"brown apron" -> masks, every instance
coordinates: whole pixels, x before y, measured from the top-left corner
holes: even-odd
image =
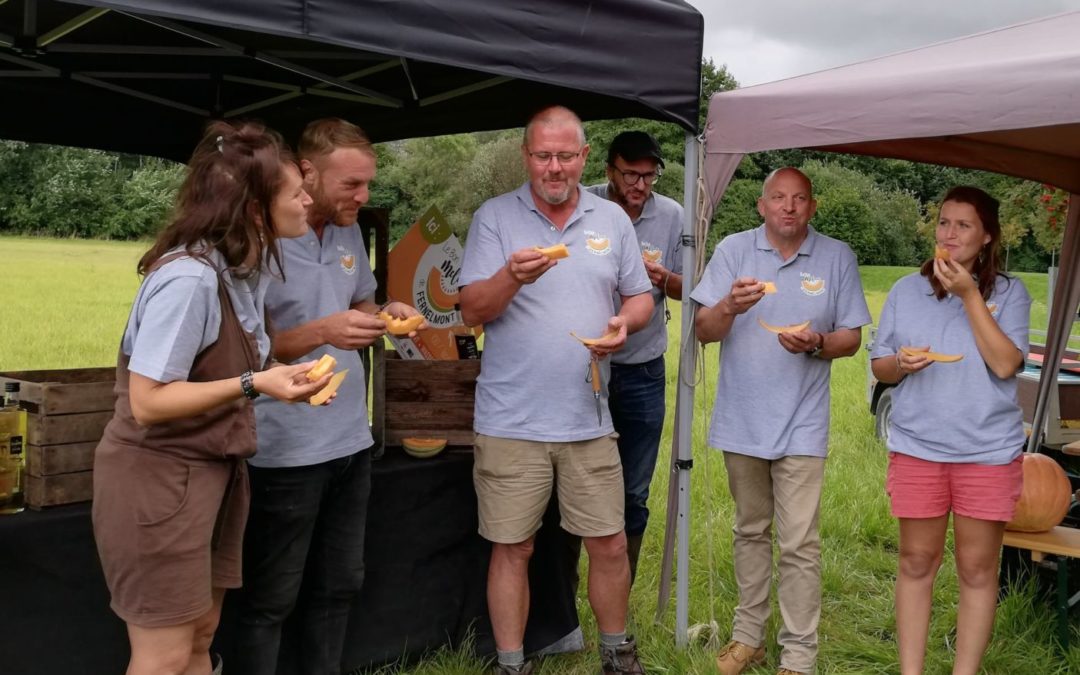
[[[136,423],[130,408],[128,357],[121,350],[118,358],[115,412],[95,453],[93,520],[95,536],[114,612],[128,623],[148,627],[184,624],[204,614],[212,607],[212,588],[240,587],[242,538],[250,499],[245,460],[256,452],[255,419],[252,401],[240,398],[193,417],[144,427]],[[194,383],[237,377],[246,370],[261,370],[255,336],[243,330],[227,291],[225,281],[219,273],[218,298],[222,312],[218,339],[196,356],[187,379]],[[184,254],[161,257],[152,270]]]

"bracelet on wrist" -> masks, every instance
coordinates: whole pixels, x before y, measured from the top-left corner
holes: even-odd
[[[243,372],[240,376],[241,389],[244,396],[249,399],[252,400],[256,399],[260,394],[254,387],[253,376],[253,371],[249,369],[249,370]]]

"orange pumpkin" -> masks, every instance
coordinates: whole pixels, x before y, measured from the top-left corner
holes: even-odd
[[[1022,465],[1023,473],[1023,486],[1021,496],[1016,505],[1014,518],[1005,525],[1007,530],[1026,532],[1039,532],[1048,530],[1059,524],[1064,518],[1069,508],[1072,495],[1070,481],[1061,466],[1049,456],[1038,453],[1024,453]]]

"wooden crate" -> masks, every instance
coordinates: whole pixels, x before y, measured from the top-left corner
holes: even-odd
[[[376,344],[374,359],[373,434],[377,445],[391,446],[400,445],[403,438],[414,437],[438,437],[447,439],[448,445],[472,447],[474,438],[473,417],[475,383],[480,371],[480,360],[434,361],[401,359],[394,353]]]
[[[21,405],[29,412],[26,445],[26,461],[25,494],[27,505],[36,509],[44,507],[91,500],[92,496],[92,472],[94,451],[106,425],[112,416],[114,404],[115,367],[82,369],[0,372],[0,386],[9,381],[19,381]]]

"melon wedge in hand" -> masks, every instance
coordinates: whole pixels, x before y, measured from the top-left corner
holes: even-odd
[[[336,366],[336,359],[332,356],[325,353],[306,375],[308,380],[314,382],[333,371]]]
[[[310,405],[315,406],[323,405],[337,390],[345,379],[349,369],[336,373],[325,387],[309,399]]]
[[[805,321],[801,323],[784,326],[778,326],[767,323],[759,318],[758,323],[765,329],[775,334],[795,333],[806,330],[810,327],[811,321]]]
[[[419,315],[404,319],[400,319],[385,312],[379,312],[376,316],[386,324],[387,332],[393,335],[398,336],[407,335],[418,328],[424,321],[424,317]]]
[[[563,242],[552,246],[544,248],[540,247],[534,247],[534,250],[551,259],[560,259],[569,257],[570,253],[567,247]]]
[[[963,359],[963,354],[945,354],[928,351],[923,351],[906,347],[901,347],[900,351],[909,356],[924,356],[931,361],[947,363],[956,362]]]
[[[614,331],[607,333],[600,337],[596,338],[584,338],[571,331],[569,334],[586,346],[592,346],[602,341],[606,341],[614,338],[618,336],[618,331]]]

